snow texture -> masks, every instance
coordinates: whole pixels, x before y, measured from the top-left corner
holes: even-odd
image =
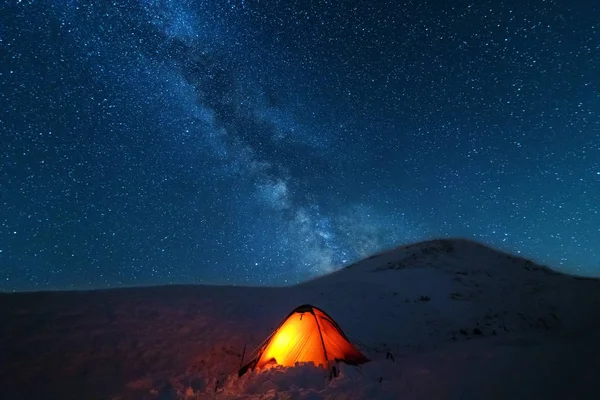
[[[466,240],[438,240],[402,247],[373,256],[334,273],[296,286],[277,288],[214,286],[173,286],[81,292],[53,292],[0,294],[0,387],[6,399],[246,399],[250,400],[283,399],[431,399],[600,398],[600,343],[600,281],[564,275],[533,263]],[[350,340],[372,361],[359,367],[340,364],[338,377],[330,377],[330,372],[309,364],[252,371],[239,378],[237,374],[245,346],[244,361],[297,305],[311,303],[333,316]]]

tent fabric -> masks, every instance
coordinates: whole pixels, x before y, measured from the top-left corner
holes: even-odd
[[[302,305],[291,312],[284,321],[267,340],[265,344],[259,350],[255,358],[243,367],[239,372],[240,376],[249,369],[262,368],[271,364],[276,364],[284,366],[293,366],[298,362],[312,362],[318,366],[328,367],[329,363],[339,361],[354,365],[370,361],[357,349],[352,345],[337,323],[323,311],[311,305]]]

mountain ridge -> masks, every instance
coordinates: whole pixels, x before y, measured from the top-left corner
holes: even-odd
[[[587,357],[587,365],[599,365],[600,346],[594,344],[600,328],[600,281],[596,279],[572,279],[566,274],[541,272],[543,268],[525,259],[507,255],[485,246],[459,240],[422,242],[382,252],[336,272],[290,287],[265,287],[197,285],[174,285],[82,291],[7,293],[0,296],[0,355],[0,386],[7,388],[7,395],[22,399],[48,398],[77,399],[82,396],[91,399],[213,399],[218,388],[215,382],[223,382],[218,399],[276,399],[271,390],[298,398],[298,390],[314,399],[361,398],[405,398],[416,390],[426,398],[441,398],[440,393],[466,393],[478,389],[480,398],[493,398],[490,387],[472,382],[468,374],[477,373],[500,388],[515,374],[510,366],[517,359],[529,366],[525,376],[540,380],[528,370],[539,368],[566,368],[580,373],[570,379],[583,379],[580,357]],[[269,336],[287,314],[300,304],[312,304],[327,312],[372,362],[364,365],[364,375],[342,367],[342,376],[355,377],[337,381],[343,388],[323,392],[319,371],[310,372],[318,384],[304,387],[297,379],[302,370],[258,371],[238,379],[236,373],[246,346],[249,351]],[[559,360],[546,355],[564,345]],[[166,381],[173,394],[161,397],[152,393],[161,394]],[[510,388],[522,394],[522,382],[513,382]],[[429,388],[436,388],[445,380],[444,389],[433,395]],[[387,358],[388,353],[396,356],[396,365]],[[591,388],[595,378],[582,382]]]

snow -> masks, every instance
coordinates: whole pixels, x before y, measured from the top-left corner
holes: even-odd
[[[173,286],[82,292],[55,292],[0,295],[0,385],[7,398],[30,399],[258,399],[414,399],[597,398],[600,388],[596,375],[600,367],[600,345],[596,339],[600,331],[600,281],[562,275],[530,262],[466,240],[439,240],[401,247],[372,257],[321,278],[283,289],[219,286]],[[358,367],[341,364],[339,376],[331,378],[329,371],[310,365],[254,371],[237,377],[244,345],[246,362],[253,351],[297,305],[311,303],[333,316],[350,340],[373,361]]]

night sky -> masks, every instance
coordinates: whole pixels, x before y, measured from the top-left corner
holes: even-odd
[[[441,1],[216,0],[208,1],[8,1],[0,5],[0,290],[75,289],[169,283],[286,284],[331,271],[383,249],[435,237],[468,237],[571,273],[600,277],[600,3],[596,0],[566,1]]]

